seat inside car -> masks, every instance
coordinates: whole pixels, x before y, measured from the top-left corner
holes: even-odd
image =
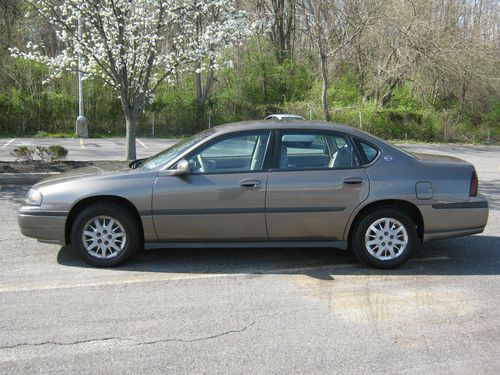
[[[352,165],[351,162],[351,157],[352,155],[350,147],[348,145],[344,145],[334,154],[330,162],[328,167],[331,168],[337,167],[340,168],[345,167],[349,167]]]
[[[279,164],[280,169],[284,169],[288,168],[288,163],[287,148],[286,146],[282,144],[281,146],[280,153],[280,166]]]

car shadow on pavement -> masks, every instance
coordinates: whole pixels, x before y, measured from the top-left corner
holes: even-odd
[[[377,270],[360,263],[351,252],[332,249],[171,249],[144,251],[123,265],[112,269],[133,272],[150,272],[180,274],[246,274],[250,275],[273,274],[304,275],[323,280],[333,280],[336,275],[500,275],[500,237],[482,235],[432,242],[418,247],[409,262],[394,270]],[[57,256],[58,263],[65,266],[87,268],[91,267],[78,258],[70,248],[62,247]]]
[[[15,204],[21,204],[23,201],[30,187],[25,185],[0,185],[0,201],[7,201],[11,202]]]

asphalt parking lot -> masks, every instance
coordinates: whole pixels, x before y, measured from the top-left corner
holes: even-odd
[[[19,146],[41,146],[60,145],[68,149],[68,159],[82,161],[109,160],[125,160],[125,138],[91,138],[87,139],[77,138],[0,138],[0,160],[5,161],[10,161],[16,159],[9,153],[15,148]],[[151,156],[173,145],[178,140],[170,139],[148,138],[136,138],[136,147],[137,157],[140,158]]]
[[[454,155],[473,162],[478,170],[481,191],[490,200],[490,220],[485,232],[481,235],[433,242],[419,247],[413,259],[397,270],[381,271],[362,266],[350,253],[326,249],[275,250],[249,249],[223,249],[157,250],[143,253],[124,266],[114,269],[92,269],[77,258],[70,249],[41,243],[22,236],[17,227],[16,210],[29,186],[0,185],[0,211],[3,217],[0,239],[0,373],[131,373],[236,373],[240,374],[299,373],[325,374],[350,373],[500,374],[500,146],[406,145],[409,150]]]

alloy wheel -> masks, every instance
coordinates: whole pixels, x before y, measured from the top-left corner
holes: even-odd
[[[100,215],[91,218],[83,227],[82,236],[82,242],[85,249],[91,256],[101,259],[109,259],[117,257],[122,252],[126,246],[127,240],[126,232],[123,225],[116,219],[110,216]]]
[[[383,217],[373,222],[368,228],[365,234],[365,246],[370,255],[381,261],[393,260],[401,256],[404,252],[408,244],[408,233],[404,225],[400,221],[393,218]]]

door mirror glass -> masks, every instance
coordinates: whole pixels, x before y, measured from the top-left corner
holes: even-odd
[[[174,173],[172,174],[177,175],[185,175],[190,173],[191,171],[190,165],[186,159],[182,159],[177,163],[176,167],[173,171]]]

